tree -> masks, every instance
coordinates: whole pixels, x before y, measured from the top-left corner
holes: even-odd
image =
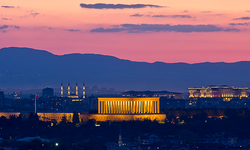
[[[61,123],[65,123],[65,125],[68,121],[66,115],[65,114],[62,116]]]
[[[79,123],[79,116],[77,111],[74,111],[73,114],[73,124],[75,125]]]
[[[0,128],[7,128],[8,126],[8,120],[5,116],[1,116],[0,119]]]
[[[32,112],[29,114],[29,119],[27,120],[30,120],[32,122],[39,122],[39,118],[37,114]]]

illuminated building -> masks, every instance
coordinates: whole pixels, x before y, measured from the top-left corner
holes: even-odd
[[[78,113],[80,121],[82,122],[86,122],[93,119],[97,121],[104,121],[102,122],[109,121],[126,121],[139,120],[141,121],[146,120],[150,120],[154,121],[155,120],[159,122],[164,122],[166,118],[166,115],[164,114],[94,114],[82,113]],[[60,122],[64,116],[66,117],[67,121],[72,122],[73,117],[73,113],[65,112],[38,112],[37,114],[39,118],[39,120],[44,121],[53,121]],[[28,112],[0,112],[0,117],[3,116],[4,116],[9,119],[9,116],[11,116],[15,115],[16,117],[22,114],[22,118],[24,119],[28,119],[30,113]]]
[[[195,98],[193,99],[202,98],[223,98],[223,101],[229,101],[234,98],[239,98],[239,99],[243,98],[247,98],[249,94],[247,91],[249,89],[245,87],[236,87],[238,88],[231,86],[206,86],[208,87],[194,88],[188,88],[189,92],[189,98]]]
[[[164,122],[166,118],[166,114],[160,114],[159,105],[159,97],[138,97],[134,98],[120,97],[115,97],[111,98],[98,98],[98,114],[79,113],[80,120],[83,122],[87,122],[89,120],[93,119],[97,121],[97,122],[114,121],[130,121],[137,120],[141,121],[148,120],[154,121],[155,120],[159,122]],[[40,120],[45,121],[54,121],[52,120],[59,122],[62,120],[62,117],[66,116],[67,120],[71,122],[73,117],[73,113],[63,112],[38,112],[37,115],[38,115]],[[9,115],[13,115],[14,113],[17,117],[21,113],[23,118],[28,118],[29,114],[30,113],[12,112],[0,112],[0,115],[3,116],[9,117]]]
[[[79,88],[77,83],[76,82],[75,93],[73,92],[71,92],[71,88],[70,83],[68,83],[67,92],[68,95],[67,96],[68,98],[77,99],[79,98]],[[61,92],[61,97],[65,96],[63,95],[64,91],[63,93],[64,87],[63,89],[63,84],[61,84],[61,90],[60,94]],[[83,84],[83,93],[82,91],[83,95],[83,100],[85,97],[85,84]]]
[[[163,91],[127,91],[129,92],[124,92],[122,95],[122,96],[127,97],[163,97],[177,99],[183,99],[184,97],[183,98],[182,93],[173,92]]]
[[[98,114],[147,114],[154,114],[159,113],[159,98],[157,97],[148,97],[144,98],[98,98]]]
[[[20,112],[0,112],[0,117],[4,116],[5,117],[8,119],[11,117],[9,116],[14,116],[18,117],[20,114]],[[28,117],[28,116],[27,115],[27,117]],[[24,118],[25,118],[25,117],[24,116]]]
[[[98,114],[91,114],[89,119],[94,119],[97,121],[124,121],[139,120],[143,121],[144,120],[156,120],[162,122],[166,121],[165,120],[166,116],[165,114],[159,114],[160,110],[159,109],[159,97],[143,97],[137,98],[139,97],[133,98],[126,98],[124,97],[120,98],[116,97],[114,98],[98,98]]]
[[[46,98],[50,98],[53,97],[54,93],[54,90],[52,88],[48,88],[48,87],[42,90],[42,97]]]
[[[67,117],[66,118],[68,122],[72,122],[73,120],[73,113],[69,113],[57,112],[54,113],[54,112],[49,113],[51,112],[42,113],[44,112],[38,112],[37,114],[40,120],[45,121],[55,121],[59,122],[61,121],[63,117]],[[77,114],[80,115],[80,113]]]

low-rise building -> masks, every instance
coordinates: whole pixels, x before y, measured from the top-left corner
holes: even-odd
[[[129,92],[124,92],[122,95],[122,96],[127,97],[162,97],[176,99],[182,99],[184,98],[182,94],[182,93],[175,92],[163,91],[127,91]]]

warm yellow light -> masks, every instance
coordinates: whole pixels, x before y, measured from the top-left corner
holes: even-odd
[[[98,98],[98,103],[100,107],[98,107],[98,112],[102,114],[142,114],[146,113],[149,114],[159,113],[159,97],[146,97],[140,98],[126,98],[122,97],[124,98]]]

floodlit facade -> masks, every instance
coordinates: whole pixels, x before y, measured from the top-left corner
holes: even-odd
[[[160,114],[159,105],[159,97],[149,97],[131,98],[127,98],[121,97],[123,98],[98,98],[98,114],[78,113],[80,121],[85,122],[86,122],[91,119],[93,119],[100,122],[111,121],[130,121],[137,120],[141,121],[148,120],[154,121],[155,120],[159,122],[164,122],[166,118],[166,114]],[[38,112],[37,115],[38,115],[40,120],[45,121],[55,121],[60,122],[64,116],[66,117],[67,121],[72,122],[73,114],[74,113],[62,112]],[[19,116],[21,114],[24,119],[29,117],[29,113],[25,112],[0,112],[0,116],[4,116],[8,118],[11,115]]]
[[[148,97],[146,98],[98,98],[98,114],[149,114],[147,113],[152,114],[159,113],[159,98],[155,97]]]
[[[238,88],[231,86],[206,86],[208,87],[194,88],[188,88],[189,92],[189,98],[223,98],[223,101],[229,101],[234,98],[239,98],[239,99],[243,98],[247,98],[249,95],[248,91],[247,93],[248,88],[244,87],[236,87]]]
[[[88,117],[88,118],[85,117],[87,119],[93,119],[100,122],[104,122],[109,121],[113,122],[115,121],[119,122],[126,121],[140,121],[149,120],[153,121],[155,120],[161,123],[162,122],[164,122],[166,118],[166,115],[164,114],[134,114],[128,115],[130,114],[122,115],[118,115],[112,114],[114,115],[108,114],[90,114]],[[79,117],[84,118],[84,114]],[[86,121],[88,120],[84,120],[82,121]]]
[[[159,106],[159,97],[144,97],[128,98],[122,97],[120,98],[117,97],[113,98],[98,98],[98,114],[91,114],[88,119],[94,119],[97,121],[127,121],[138,120],[142,121],[145,120],[149,120],[153,121],[155,120],[160,122],[164,122],[166,118],[166,114],[158,114],[160,113]]]

